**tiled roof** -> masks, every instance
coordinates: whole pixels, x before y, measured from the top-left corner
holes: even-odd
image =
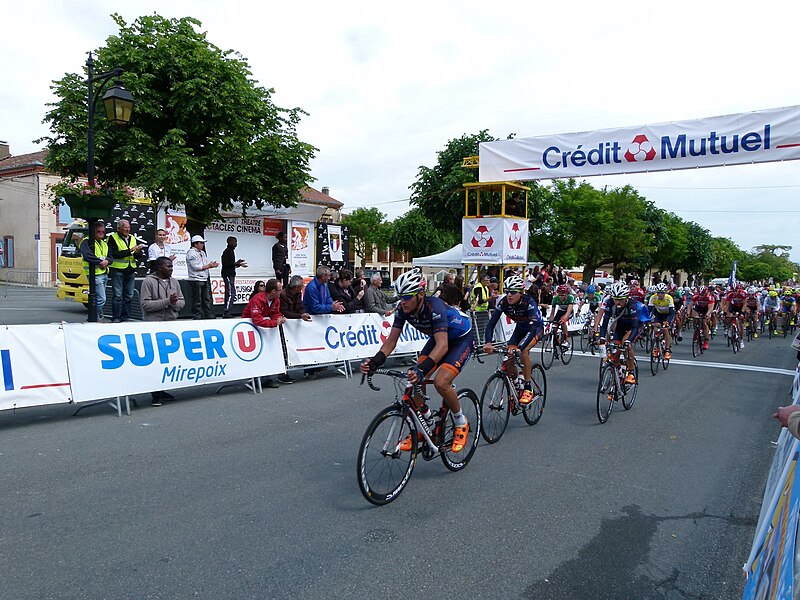
[[[313,188],[306,187],[299,190],[304,201],[337,209],[343,208],[344,204],[328,195],[321,192]]]
[[[44,170],[44,164],[47,154],[47,150],[43,150],[32,153],[12,156],[0,160],[0,174],[6,174],[12,171],[16,171],[31,172]]]

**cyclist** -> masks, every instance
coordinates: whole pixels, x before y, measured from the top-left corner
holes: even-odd
[[[611,328],[612,340],[624,342],[628,349],[626,384],[636,384],[634,373],[634,351],[633,342],[639,334],[639,319],[638,302],[629,296],[629,287],[621,280],[610,285],[609,297],[605,299],[599,310],[594,332],[597,334],[599,329],[601,346],[605,344],[605,339]]]
[[[754,339],[758,338],[758,334],[757,331],[760,320],[760,311],[761,303],[756,288],[752,286],[747,289],[747,297],[745,301],[744,311],[746,320],[750,320],[753,329],[752,334]]]
[[[723,298],[720,309],[724,317],[724,327],[728,330],[731,326],[732,319],[742,314],[748,296],[742,285],[740,284],[728,292]],[[738,328],[740,343],[739,348],[744,349],[743,334],[743,327],[742,320],[738,318],[737,330]]]
[[[716,303],[715,296],[710,293],[707,287],[701,286],[697,293],[692,296],[687,306],[692,318],[698,318],[702,319],[704,339],[703,342],[703,350],[708,349],[709,325],[709,321],[714,313],[714,308]]]
[[[514,275],[507,278],[504,282],[505,295],[498,298],[496,308],[486,326],[483,351],[488,354],[493,353],[493,332],[500,318],[503,314],[516,323],[514,331],[508,341],[508,353],[510,357],[519,348],[523,367],[523,392],[520,398],[520,404],[525,405],[530,403],[533,398],[531,381],[532,365],[530,355],[530,351],[536,344],[544,329],[544,325],[539,307],[534,299],[522,293],[524,288],[524,282],[521,277]]]
[[[661,326],[666,322],[668,326],[664,328],[664,333],[667,346],[664,353],[664,357],[667,361],[671,359],[671,336],[669,326],[674,319],[676,310],[673,297],[667,293],[667,285],[664,283],[660,283],[655,286],[655,292],[651,297],[648,304],[652,315],[656,323]],[[659,351],[654,348],[654,352]]]
[[[789,326],[793,322],[795,311],[795,300],[792,291],[787,288],[783,293],[780,304],[780,314],[782,318],[781,331],[778,333],[783,333],[783,329]]]
[[[572,314],[575,301],[575,297],[570,293],[570,289],[565,283],[557,286],[555,295],[552,300],[553,314],[552,320],[554,323],[559,322],[563,334],[562,348],[569,348],[568,340],[569,336],[567,324]]]
[[[595,315],[603,298],[603,294],[597,288],[594,284],[589,284],[584,295],[583,302],[589,304],[589,311]]]
[[[775,320],[775,324],[777,327],[777,315],[780,309],[780,300],[777,291],[772,288],[764,297],[762,305],[762,311],[765,316],[764,326],[768,327],[771,319]]]
[[[453,381],[463,368],[472,353],[474,341],[469,317],[447,304],[440,298],[425,296],[426,281],[420,270],[416,268],[400,275],[393,285],[399,300],[391,332],[379,351],[372,357],[361,362],[360,371],[366,375],[380,367],[395,348],[406,322],[431,337],[420,353],[417,365],[408,370],[408,381],[412,384],[420,383],[430,374],[438,368],[433,384],[452,413],[455,425],[452,446],[452,452],[460,452],[466,444],[470,425],[462,412],[456,390],[452,385]],[[430,407],[417,407],[426,419],[432,418]],[[400,449],[406,451],[412,448],[410,435],[401,444]]]

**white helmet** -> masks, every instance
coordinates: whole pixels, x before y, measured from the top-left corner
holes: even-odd
[[[612,284],[609,291],[612,298],[628,298],[629,294],[629,286],[622,281],[617,281]]]
[[[504,290],[509,291],[520,291],[524,290],[524,283],[523,279],[519,276],[515,275],[511,275],[505,279],[504,284]]]
[[[665,293],[669,290],[667,284],[662,282],[654,286],[656,294],[657,293]]]
[[[752,295],[756,294],[757,291],[755,287],[751,286],[747,289],[747,293],[750,295]]]
[[[394,283],[394,287],[396,292],[399,296],[416,294],[426,288],[426,280],[419,268],[415,268],[400,275]]]

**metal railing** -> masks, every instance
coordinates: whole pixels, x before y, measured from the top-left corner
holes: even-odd
[[[37,287],[54,288],[58,286],[58,282],[55,273],[38,271],[31,269],[7,268],[0,268],[0,285],[10,285],[26,287]]]

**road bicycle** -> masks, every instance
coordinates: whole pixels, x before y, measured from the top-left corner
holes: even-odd
[[[746,316],[744,323],[745,334],[745,338],[748,343],[752,342],[755,337],[757,337],[757,328],[759,320],[757,312],[749,311]]]
[[[384,505],[396,499],[408,483],[419,454],[428,462],[439,456],[450,471],[460,471],[468,464],[476,449],[481,429],[481,414],[477,396],[474,391],[464,388],[457,392],[463,412],[469,423],[468,439],[463,449],[457,453],[452,451],[454,424],[452,414],[444,403],[433,416],[433,424],[429,425],[411,400],[416,397],[419,405],[428,404],[430,399],[425,392],[427,385],[432,384],[433,380],[426,380],[421,384],[410,384],[407,380],[407,372],[387,369],[378,369],[373,373],[392,377],[395,387],[395,397],[392,404],[379,412],[369,424],[359,447],[357,463],[357,478],[361,492],[368,501],[376,505]],[[365,378],[371,390],[380,391],[373,383],[372,374],[362,376],[362,386]],[[402,443],[409,435],[411,443],[410,449],[404,451],[400,449]]]
[[[607,421],[612,411],[614,402],[621,401],[625,410],[629,410],[633,405],[636,399],[638,388],[638,364],[635,358],[633,372],[635,383],[626,383],[628,354],[630,350],[628,344],[617,341],[611,341],[606,345],[607,356],[601,367],[597,395],[597,415],[601,424]]]
[[[560,321],[546,321],[541,344],[541,363],[545,370],[549,369],[552,365],[555,358],[560,358],[561,362],[565,365],[570,363],[574,350],[572,336],[567,335],[565,340],[561,328]]]
[[[638,338],[638,342],[641,348],[645,350],[646,353],[649,353],[652,348],[653,330],[653,326],[652,321],[648,321],[641,325],[642,331]]]
[[[696,358],[698,354],[704,354],[704,343],[708,342],[703,330],[703,326],[704,318],[700,317],[693,317],[694,329],[692,343],[692,356]]]
[[[734,354],[736,354],[740,348],[741,337],[739,330],[739,318],[736,314],[732,314],[725,332],[726,336],[726,342],[727,346],[732,348]]]
[[[664,370],[668,370],[670,359],[666,358],[667,345],[666,342],[665,329],[670,326],[667,322],[655,325],[653,333],[653,346],[650,355],[650,369],[653,376],[657,374],[659,366]]]
[[[504,353],[497,369],[486,381],[480,399],[481,421],[481,434],[485,441],[491,444],[497,442],[502,436],[507,426],[510,415],[517,415],[521,412],[528,425],[535,425],[541,419],[546,403],[547,387],[546,374],[541,365],[533,364],[531,374],[531,390],[534,396],[530,403],[523,405],[518,402],[523,392],[522,364],[519,350],[514,350],[513,364],[516,368],[517,376],[513,376],[508,370],[512,363],[508,353]]]
[[[582,328],[579,335],[581,352],[586,353],[587,351],[594,355],[599,351],[598,336],[594,334],[594,328],[596,320],[596,314],[591,314],[589,319]]]

